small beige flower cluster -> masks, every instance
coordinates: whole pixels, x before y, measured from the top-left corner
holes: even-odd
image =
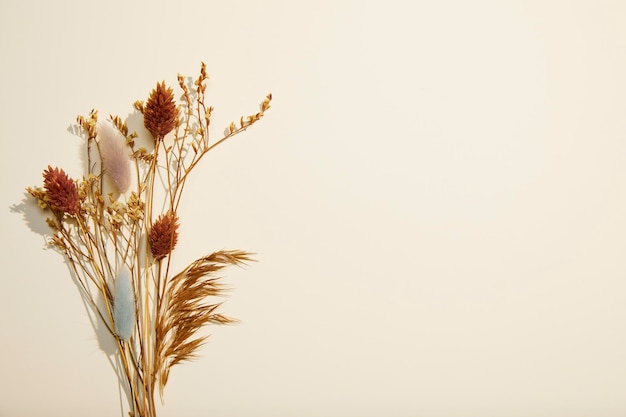
[[[88,178],[78,182],[70,178],[63,169],[49,167],[43,172],[44,187],[30,187],[26,190],[36,198],[40,207],[52,210],[60,223],[66,215],[72,217],[87,216],[99,222],[98,210],[105,210],[107,223],[113,230],[118,231],[125,222],[125,215],[131,222],[137,222],[143,219],[145,205],[136,191],[131,192],[127,203],[114,199],[112,193],[109,194],[110,205],[106,205],[101,190],[97,185],[97,177],[90,172]],[[94,137],[100,138],[98,142],[104,174],[109,176],[116,185],[119,192],[126,192],[130,183],[130,168],[131,156],[125,149],[127,138],[117,138],[121,133],[116,132],[107,124],[97,125],[97,112],[93,111],[89,120],[79,116],[78,120],[90,139]],[[178,108],[175,103],[173,89],[168,87],[163,83],[158,83],[150,95],[144,109],[144,125],[157,141],[161,140],[174,129],[178,121]],[[172,251],[177,241],[177,231],[178,223],[171,220],[176,218],[174,213],[157,219],[150,232],[151,251],[155,259],[161,259]],[[113,122],[118,124],[121,132],[127,133],[128,129],[119,118],[115,117]],[[93,200],[88,199],[89,194],[94,196]]]

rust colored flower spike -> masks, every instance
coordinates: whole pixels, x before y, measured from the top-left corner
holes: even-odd
[[[165,82],[157,83],[156,88],[151,93],[144,110],[144,124],[147,130],[151,132],[155,139],[162,139],[168,133],[175,128],[178,111],[174,99],[174,94],[172,88],[166,87]]]
[[[149,238],[150,250],[155,260],[160,260],[169,254],[174,248],[177,242],[178,236],[177,230],[179,225],[177,216],[171,212],[160,216],[159,216],[150,231]]]
[[[63,212],[74,216],[78,212],[79,206],[79,195],[74,181],[61,169],[48,166],[48,169],[44,171],[43,175],[44,179],[44,187],[48,199],[52,207]]]

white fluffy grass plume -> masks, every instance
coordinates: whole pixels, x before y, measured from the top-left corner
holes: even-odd
[[[117,335],[123,340],[128,340],[131,336],[134,328],[135,320],[135,302],[132,278],[130,272],[126,266],[122,266],[118,272],[115,281],[115,286],[113,302],[113,319]]]
[[[130,185],[130,160],[125,138],[110,123],[99,123],[98,128],[99,146],[105,173],[110,177],[120,193],[126,192]]]

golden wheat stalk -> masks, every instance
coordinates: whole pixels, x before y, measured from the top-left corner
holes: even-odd
[[[192,358],[197,350],[205,340],[207,336],[195,336],[198,330],[208,324],[228,324],[234,320],[215,311],[222,303],[205,303],[207,298],[223,295],[224,289],[216,273],[228,265],[238,265],[251,261],[251,254],[243,251],[218,251],[193,262],[182,271],[172,277],[168,282],[163,294],[157,315],[156,336],[155,340],[156,352],[154,369],[158,374],[159,387],[162,392],[167,382],[170,368],[174,365]]]

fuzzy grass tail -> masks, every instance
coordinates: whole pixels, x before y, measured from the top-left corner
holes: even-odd
[[[108,123],[100,123],[98,127],[99,145],[105,172],[110,177],[120,193],[124,193],[128,190],[131,181],[129,149],[126,145],[125,138]]]
[[[130,272],[126,266],[122,266],[118,272],[115,282],[115,289],[113,303],[113,319],[117,335],[126,342],[132,335],[135,323],[135,302],[132,278]]]

